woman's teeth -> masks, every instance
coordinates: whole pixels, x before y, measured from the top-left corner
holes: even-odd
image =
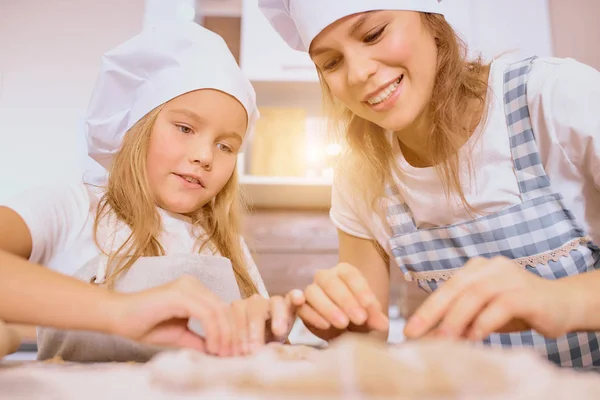
[[[384,101],[391,96],[391,95],[397,88],[399,84],[403,77],[404,76],[400,76],[395,82],[391,83],[388,87],[384,89],[376,96],[366,101],[371,105],[375,105],[380,103]]]

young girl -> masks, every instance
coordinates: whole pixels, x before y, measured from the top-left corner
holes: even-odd
[[[600,330],[600,319],[594,309],[600,302],[597,292],[600,276],[596,271],[599,259],[600,214],[600,148],[595,137],[600,131],[600,119],[594,110],[600,104],[600,73],[571,59],[533,58],[514,62],[503,56],[488,64],[480,59],[467,61],[465,47],[445,19],[439,0],[346,0],[342,2],[315,0],[260,0],[263,11],[280,35],[295,49],[308,52],[317,67],[332,121],[343,124],[349,148],[341,163],[333,188],[331,218],[339,229],[340,265],[316,275],[315,282],[305,290],[306,303],[298,314],[322,338],[332,338],[347,329],[386,332],[385,309],[389,297],[388,257],[401,268],[407,280],[415,280],[428,292],[436,291],[406,325],[406,337],[417,338],[437,327],[437,332],[451,338],[469,337],[496,346],[532,346],[558,365],[580,367],[600,366],[600,347],[598,334],[573,331]]]
[[[208,353],[225,356],[246,354],[265,342],[265,322],[271,318],[274,335],[269,331],[266,340],[281,339],[289,330],[293,317],[283,298],[268,299],[264,285],[240,234],[239,220],[241,209],[237,182],[236,161],[246,136],[250,133],[258,117],[254,89],[242,73],[222,38],[192,22],[149,28],[105,55],[86,118],[86,132],[90,156],[108,171],[105,185],[92,185],[81,182],[65,186],[31,190],[7,202],[0,225],[10,224],[15,237],[1,237],[10,243],[0,243],[0,247],[28,259],[30,263],[41,264],[117,292],[138,292],[190,275],[203,284],[189,284],[187,290],[196,290],[195,299],[205,310],[194,313],[199,321],[190,321],[190,329],[196,332],[200,322]],[[161,349],[98,333],[41,329],[38,333],[39,359],[57,356],[73,361],[145,361]]]

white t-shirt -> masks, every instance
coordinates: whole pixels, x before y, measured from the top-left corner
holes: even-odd
[[[29,229],[32,237],[32,250],[29,260],[66,274],[72,275],[86,263],[100,254],[100,250],[95,243],[93,233],[95,215],[102,191],[96,187],[81,182],[37,188],[33,188],[4,201],[0,204],[11,208],[22,217]],[[159,240],[167,255],[198,253],[199,245],[197,238],[198,231],[186,217],[163,210],[159,208],[163,230]],[[104,217],[98,231],[99,242],[106,249],[114,248],[125,240],[130,231],[122,230],[115,234],[114,224],[110,224]],[[268,293],[257,268],[243,239],[241,238],[249,272],[261,295],[268,297]],[[213,254],[207,245],[202,253]]]
[[[527,86],[527,97],[534,133],[542,163],[554,189],[564,197],[564,204],[574,215],[579,224],[596,243],[600,244],[600,113],[600,72],[573,59],[539,58],[533,62]],[[487,122],[475,132],[462,151],[471,150],[473,175],[469,181],[467,170],[462,171],[463,186],[466,198],[478,213],[494,213],[521,202],[511,154],[503,100],[503,72],[513,59],[502,57],[492,63],[489,80],[490,89],[487,97],[489,104]],[[473,219],[464,208],[446,200],[442,184],[434,168],[416,168],[407,163],[396,145],[397,162],[403,172],[403,180],[398,183],[401,194],[411,211],[417,227],[422,228],[451,225]],[[391,231],[385,220],[381,218],[366,204],[349,190],[352,183],[351,174],[341,170],[335,178],[332,194],[331,220],[341,230],[358,238],[375,239],[388,253]]]

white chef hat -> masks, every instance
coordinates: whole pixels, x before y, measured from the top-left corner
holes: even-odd
[[[441,4],[441,0],[258,0],[260,9],[274,28],[287,43],[295,50],[308,51],[312,40],[325,28],[336,21],[347,16],[363,12],[378,10],[406,10],[440,14],[444,15]]]
[[[243,105],[248,115],[248,125],[246,136],[250,135],[259,116],[254,89],[248,79],[244,76],[224,40],[218,35],[193,22],[185,22],[148,27],[136,36],[108,52],[102,58],[100,74],[95,86],[87,112],[85,127],[89,156],[105,168],[109,169],[114,155],[121,147],[123,136],[133,125],[154,108],[178,96],[199,89],[215,89],[231,95]]]

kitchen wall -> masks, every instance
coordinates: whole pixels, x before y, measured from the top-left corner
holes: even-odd
[[[75,1],[57,0],[0,1],[0,200],[26,188],[66,178],[74,178],[81,173],[84,160],[85,144],[81,129],[82,120],[97,73],[101,54],[133,35],[141,28],[144,14],[144,0],[79,0]]]
[[[597,42],[600,40],[600,24],[597,23],[600,18],[600,1],[596,0],[548,0],[550,12],[550,16],[554,46],[554,54],[558,57],[571,57],[590,65],[600,70],[600,47]]]

